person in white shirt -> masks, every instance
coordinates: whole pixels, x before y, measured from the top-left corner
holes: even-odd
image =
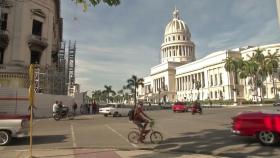
[[[53,105],[53,113],[55,113],[59,111],[58,101],[56,101]]]

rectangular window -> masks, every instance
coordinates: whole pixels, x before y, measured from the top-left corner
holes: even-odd
[[[1,30],[7,30],[7,26],[8,14],[7,13],[3,13],[1,19],[2,20],[1,23]]]
[[[213,94],[214,93],[210,92],[210,98],[213,98]]]
[[[3,64],[4,60],[3,57],[4,59],[4,49],[0,48],[0,64]]]
[[[219,78],[220,76],[220,85],[224,84],[223,83],[222,77],[222,73],[221,72]]]
[[[210,77],[211,81],[210,79],[210,85],[213,86],[213,78],[211,74]]]
[[[36,51],[31,51],[30,62],[30,64],[40,64],[40,61],[41,53]]]
[[[34,35],[41,36],[42,36],[42,31],[43,23],[39,21],[35,20],[33,20],[32,34]]]

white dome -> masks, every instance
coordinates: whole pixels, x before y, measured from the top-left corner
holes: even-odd
[[[162,42],[161,49],[161,61],[162,63],[169,62],[178,62],[183,64],[191,62],[195,60],[195,45],[191,40],[191,35],[187,26],[183,21],[179,19],[179,11],[175,8],[175,9],[173,13],[173,18],[167,25],[165,30],[163,44]]]
[[[165,36],[170,34],[177,33],[182,33],[190,37],[190,35],[189,30],[187,26],[184,22],[185,21],[180,20],[179,17],[179,12],[176,8],[173,13],[173,20],[168,23],[165,29],[165,34],[164,34]]]

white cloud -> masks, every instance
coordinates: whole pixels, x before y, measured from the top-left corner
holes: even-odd
[[[110,8],[103,5],[91,8],[86,13],[82,12],[82,8],[74,5],[72,1],[62,1],[64,24],[64,38],[67,40],[77,40],[76,73],[77,82],[81,84],[82,90],[102,89],[105,84],[113,85],[113,88],[119,89],[133,73],[139,77],[143,77],[149,73],[151,67],[159,63],[160,46],[163,39],[164,29],[169,20],[171,20],[173,11],[175,4],[180,10],[180,15],[189,27],[192,35],[192,39],[196,45],[196,56],[200,58],[211,52],[226,49],[248,45],[256,45],[264,43],[276,42],[280,42],[279,30],[276,19],[275,0],[190,0],[176,0],[172,1],[152,0],[133,0],[135,1],[123,0],[120,6]],[[77,16],[77,20],[73,19]]]

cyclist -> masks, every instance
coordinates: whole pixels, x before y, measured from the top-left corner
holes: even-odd
[[[134,112],[134,118],[133,122],[140,128],[140,140],[138,141],[143,142],[144,136],[146,134],[151,130],[146,130],[146,128],[149,122],[149,120],[152,121],[154,120],[152,119],[144,113],[143,108],[143,104],[144,103],[140,102],[139,103],[136,107],[135,111]]]

